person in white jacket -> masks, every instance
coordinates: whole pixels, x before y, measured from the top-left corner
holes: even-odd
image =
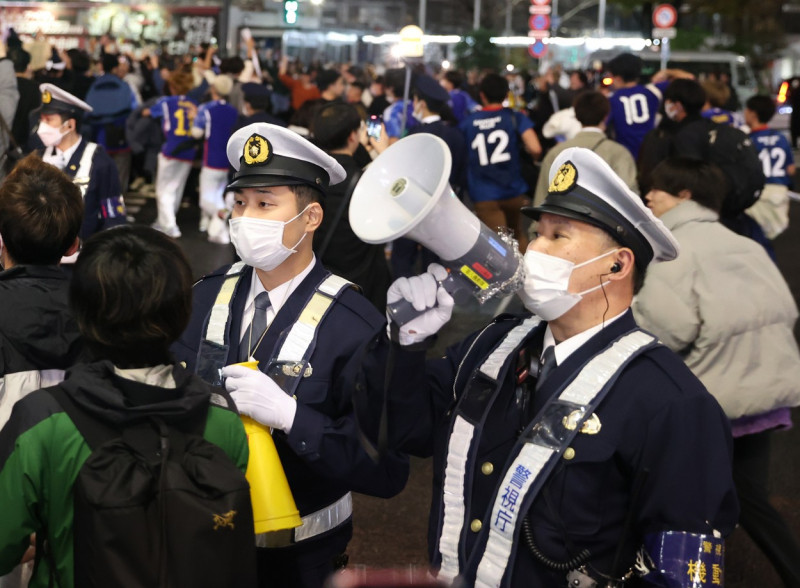
[[[647,204],[670,230],[681,246],[679,259],[650,267],[643,286],[632,306],[638,325],[658,336],[666,345],[683,356],[685,362],[718,401],[731,421],[734,440],[733,473],[741,508],[740,523],[772,563],[786,586],[800,586],[800,546],[778,512],[769,504],[767,486],[771,432],[791,426],[790,407],[800,405],[800,354],[792,331],[799,312],[790,291],[779,270],[758,243],[734,233],[718,222],[723,195],[724,176],[716,166],[699,160],[677,157],[663,161],[653,170],[651,191],[646,195]]]

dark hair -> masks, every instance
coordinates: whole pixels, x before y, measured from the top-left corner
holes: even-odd
[[[119,66],[119,56],[115,54],[103,53],[101,61],[102,67],[104,74],[110,74],[115,68]]]
[[[767,123],[772,118],[775,113],[775,106],[772,99],[768,96],[762,95],[756,95],[749,98],[746,102],[745,107],[754,112],[759,122],[763,124]]]
[[[639,260],[634,259],[634,265],[632,271],[632,280],[633,294],[636,295],[643,287],[648,266],[639,263]],[[606,248],[617,247],[625,247],[627,246],[621,243],[608,231],[604,231],[605,235],[607,238],[607,244]]]
[[[79,73],[84,73],[88,72],[91,66],[89,55],[85,51],[75,48],[67,50],[67,54],[70,59],[72,70]]]
[[[687,115],[696,115],[700,113],[706,101],[706,94],[702,86],[695,80],[683,78],[679,78],[671,82],[667,87],[664,93],[664,101],[678,102],[682,105]]]
[[[14,67],[15,73],[25,73],[31,61],[31,54],[20,47],[14,47],[9,49],[8,56],[11,60]]]
[[[341,73],[335,70],[326,70],[328,69],[318,72],[315,82],[320,92],[323,92],[338,81],[342,77]]]
[[[432,113],[437,115],[442,113],[447,104],[445,101],[437,100],[421,94],[415,87],[412,91],[412,97],[416,98],[416,99],[425,101],[428,110]]]
[[[238,56],[223,58],[220,63],[220,74],[233,74],[237,76],[244,70],[245,65],[243,59]]]
[[[642,60],[637,56],[630,53],[622,53],[608,62],[608,69],[612,76],[619,76],[626,82],[637,81],[641,75],[642,69]]]
[[[719,167],[706,161],[680,156],[666,159],[657,165],[651,173],[651,183],[652,189],[661,190],[676,197],[682,190],[688,190],[691,194],[691,199],[699,204],[716,212],[721,210],[724,197],[727,192],[727,179]]]
[[[151,228],[140,225],[129,225],[96,233],[85,243],[74,269],[70,287],[70,307],[89,348],[98,359],[108,359],[120,367],[139,367],[170,362],[169,347],[182,333],[190,320],[192,300],[192,276],[189,264],[181,248],[169,237]]]
[[[488,103],[493,104],[501,103],[507,98],[509,87],[507,79],[499,74],[493,73],[487,73],[480,82],[479,87],[479,92],[483,94]]]
[[[454,70],[450,70],[444,73],[444,77],[447,81],[451,83],[455,89],[460,89],[464,81],[464,77],[460,71]]]
[[[588,78],[585,72],[581,70],[572,70],[569,74],[570,76],[574,76],[573,75],[577,76],[579,80],[583,86],[587,86],[588,84]]]
[[[361,118],[356,108],[350,104],[341,102],[333,102],[323,106],[316,111],[310,129],[314,137],[314,142],[325,151],[330,151],[343,148],[347,145],[347,140],[351,133],[359,129],[362,122]]]
[[[391,90],[395,97],[399,97],[403,95],[405,84],[405,69],[401,68],[394,68],[386,71],[384,77],[384,87]]]
[[[320,204],[325,209],[324,200],[322,191],[307,184],[289,185],[288,186],[291,192],[295,195],[299,212],[306,208],[310,204],[315,202]]]
[[[573,106],[577,120],[584,126],[595,127],[602,123],[606,118],[610,111],[610,103],[607,97],[598,91],[591,90],[582,92],[574,99]]]
[[[265,111],[269,109],[271,105],[271,96],[267,94],[268,95],[245,95],[243,99],[245,102],[249,103],[252,109],[256,111]]]
[[[30,154],[18,162],[14,169],[0,186],[0,234],[8,254],[16,264],[43,265],[55,265],[74,243],[83,222],[84,206],[79,188],[62,172],[55,167],[42,161],[37,154]]]

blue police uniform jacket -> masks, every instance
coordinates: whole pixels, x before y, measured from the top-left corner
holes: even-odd
[[[79,235],[83,241],[98,231],[128,223],[116,164],[101,145],[97,145],[93,156],[88,187],[83,199],[84,203],[84,218]],[[66,165],[63,171],[73,180],[80,167],[81,158],[88,144],[87,138],[81,138],[81,142]],[[39,155],[43,155],[45,150],[40,148]]]
[[[617,545],[624,542],[618,575],[630,569],[645,535],[669,530],[709,534],[715,529],[726,535],[732,531],[738,518],[738,505],[731,473],[732,442],[728,422],[716,401],[675,354],[660,344],[640,354],[624,369],[596,411],[602,426],[598,434],[578,434],[573,441],[574,458],[562,458],[527,512],[536,545],[549,558],[563,563],[588,548],[590,568],[610,575]],[[429,523],[429,550],[432,563],[438,567],[441,557],[437,552],[443,512],[442,489],[450,421],[455,405],[471,376],[506,334],[526,317],[501,315],[481,332],[448,349],[445,357],[425,362],[425,350],[396,348],[396,366],[389,390],[392,444],[420,456],[434,455],[433,505]],[[527,423],[521,408],[515,369],[510,369],[479,433],[476,463],[468,464],[464,491],[465,517],[460,549],[461,568],[469,558],[480,558],[485,539],[495,495],[509,462],[509,456],[521,430]],[[602,330],[554,369],[533,397],[536,410],[592,357],[636,326],[630,311]],[[529,551],[521,533],[512,550],[511,586],[565,586],[566,572],[555,572],[542,565]],[[522,343],[537,355],[546,328],[543,322]],[[626,515],[634,508],[631,528],[624,534]],[[638,497],[631,506],[632,488],[641,481]],[[471,526],[471,521],[482,521],[481,528]]]
[[[302,517],[334,503],[349,490],[380,497],[391,497],[402,490],[408,478],[408,458],[398,453],[388,453],[376,465],[361,445],[353,408],[353,391],[369,384],[373,390],[382,390],[380,377],[371,383],[359,381],[361,357],[373,346],[385,328],[385,318],[356,290],[348,288],[336,300],[318,328],[316,346],[310,360],[313,374],[301,380],[296,390],[297,410],[290,434],[275,431],[273,437],[294,498]],[[280,348],[282,336],[296,321],[317,286],[328,273],[317,259],[311,271],[292,293],[278,312],[254,355],[263,371]],[[190,323],[181,338],[173,347],[173,353],[195,372],[198,350],[205,333],[207,318],[225,277],[227,266],[199,280],[193,290],[193,311]],[[237,285],[232,304],[228,333],[233,335],[226,364],[237,363],[241,319],[251,284],[252,268],[246,267]],[[353,529],[349,522],[331,533],[345,534],[344,545],[332,550],[332,555],[342,552]],[[361,405],[367,412],[374,413],[374,428],[367,427],[367,431],[377,430],[380,401],[376,400],[374,409]],[[326,535],[297,544],[319,543]]]

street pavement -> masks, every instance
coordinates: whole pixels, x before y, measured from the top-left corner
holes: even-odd
[[[351,567],[387,568],[426,567],[427,520],[431,497],[431,460],[413,458],[409,483],[404,491],[394,498],[387,500],[354,495],[354,537],[348,549]],[[776,433],[773,438],[769,485],[771,489],[773,503],[787,520],[796,536],[800,536],[800,476],[796,448],[800,446],[800,431],[796,428],[785,432]],[[726,543],[726,570],[725,583],[728,588],[756,588],[781,586],[780,581],[768,562],[743,530],[737,529]],[[178,241],[190,260],[196,278],[232,261],[234,257],[233,247],[209,243],[198,229],[199,213],[196,194],[187,196],[178,215],[178,223],[183,235]],[[481,327],[496,314],[501,304],[511,311],[520,307],[516,299],[510,301],[491,300],[482,306],[476,302],[457,308],[451,321],[442,331],[432,355],[441,354],[445,347]],[[789,229],[774,241],[779,266],[797,302],[800,297],[800,202],[791,204],[791,223]],[[137,223],[151,224],[156,217],[155,201],[131,192],[126,198],[130,213]],[[793,411],[795,422],[800,418],[800,408]],[[800,335],[800,327],[796,326],[794,336]]]

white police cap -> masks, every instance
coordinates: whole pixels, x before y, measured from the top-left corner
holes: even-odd
[[[51,83],[44,83],[39,86],[41,94],[42,107],[41,114],[66,114],[75,117],[80,117],[83,112],[92,112],[93,108],[88,104],[66,91]]]
[[[600,156],[587,148],[567,148],[557,156],[549,172],[548,194],[542,204],[536,207],[523,207],[522,212],[536,219],[544,212],[581,221],[598,227],[609,233],[617,242],[633,251],[637,266],[644,268],[652,261],[667,261],[678,257],[679,245],[673,235],[642,201],[641,197],[629,189],[625,183]]]
[[[332,157],[304,138],[289,130],[276,125],[265,123],[254,123],[235,132],[230,138],[227,145],[227,155],[230,163],[236,171],[233,182],[228,186],[229,189],[257,187],[307,184],[324,192],[329,186],[343,181],[346,176],[344,168]]]

